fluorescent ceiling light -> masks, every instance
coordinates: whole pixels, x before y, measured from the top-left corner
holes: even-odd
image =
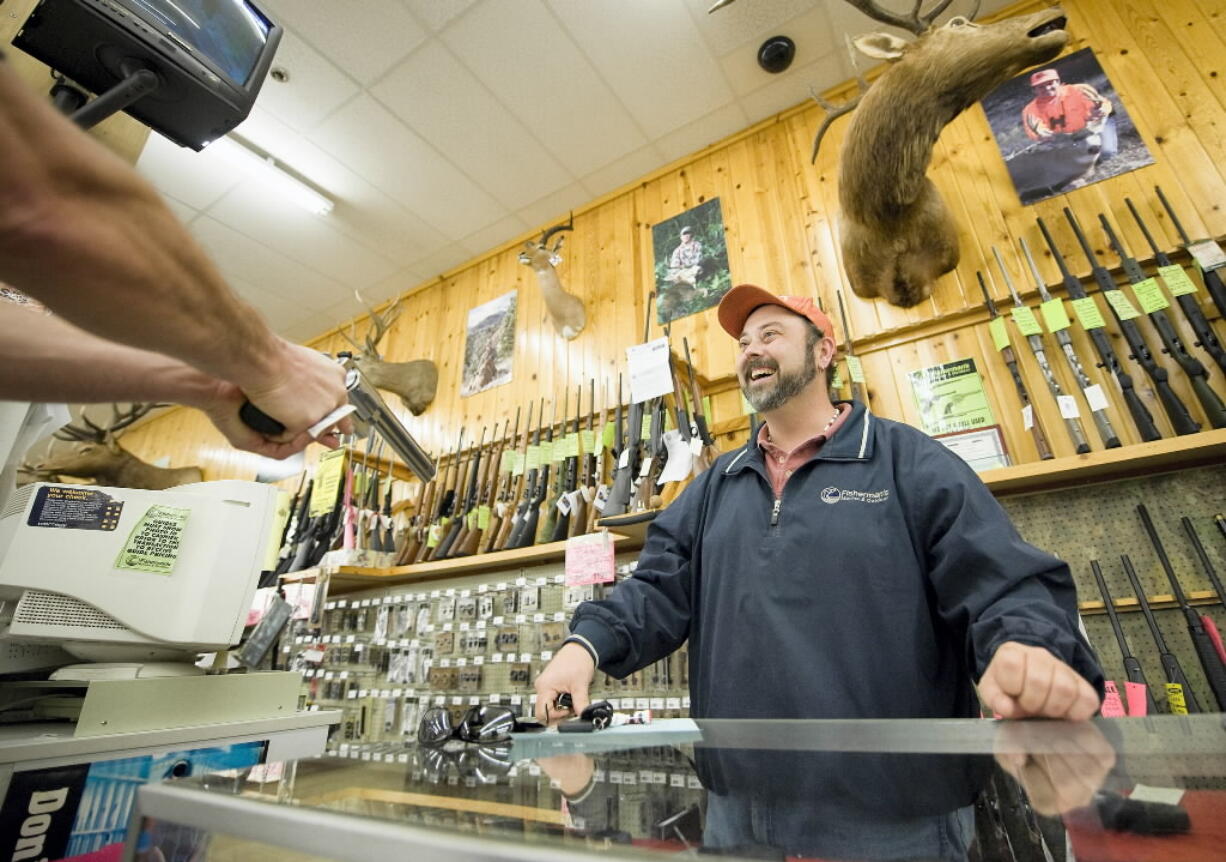
[[[282,168],[273,157],[261,155],[232,137],[223,136],[212,143],[208,149],[218,151],[224,158],[255,181],[274,189],[284,198],[317,215],[327,215],[334,209],[334,202]]]

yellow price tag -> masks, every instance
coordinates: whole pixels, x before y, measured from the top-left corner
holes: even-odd
[[[477,513],[477,528],[484,531],[489,528],[491,517],[491,507],[487,505],[478,506]]]
[[[1148,278],[1133,285],[1133,290],[1143,311],[1148,314],[1169,308],[1169,304],[1155,278]]]
[[[830,385],[832,389],[840,389],[843,387],[844,383],[842,376],[840,367],[835,363],[833,374],[833,377]]]
[[[1128,299],[1122,290],[1116,289],[1102,292],[1120,321],[1125,321],[1135,319],[1141,316],[1140,314]]]
[[[999,316],[990,320],[988,328],[995,347],[999,352],[1010,345],[1009,337],[1006,327],[1006,321],[1003,316]]]
[[[499,472],[504,472],[513,471],[515,462],[518,454],[515,450],[508,449],[504,449],[502,453],[499,468]]]
[[[1188,276],[1182,266],[1173,264],[1171,265],[1158,267],[1158,271],[1173,297],[1197,293],[1197,286]]]
[[[851,380],[856,383],[865,383],[860,357],[854,356],[847,356],[846,360]]]
[[[527,448],[525,469],[532,470],[539,468],[542,460],[541,455],[541,449],[539,444],[530,444]]]
[[[1012,317],[1020,332],[1026,336],[1042,335],[1042,329],[1034,315],[1032,309],[1026,306],[1014,306],[1012,309]]]
[[[602,437],[603,448],[608,449],[612,449],[614,445],[616,430],[615,422],[611,419],[605,426],[603,430]]]
[[[341,487],[347,449],[336,449],[324,453],[320,458],[316,468],[315,482],[312,491],[309,513],[313,518],[325,514],[334,508]]]
[[[554,441],[548,440],[542,440],[539,445],[539,454],[538,456],[540,465],[546,465],[552,463],[555,459],[555,448]]]
[[[1100,310],[1091,296],[1072,300],[1071,304],[1075,314],[1083,329],[1088,330],[1106,327],[1105,321]]]
[[[1188,711],[1184,694],[1181,685],[1177,683],[1166,683],[1165,687],[1170,713],[1184,715],[1188,714]]]
[[[1054,333],[1071,327],[1071,322],[1060,298],[1055,298],[1041,303],[1040,310],[1049,332]]]
[[[645,410],[642,418],[641,429],[641,438],[645,440],[649,439],[651,431],[651,420],[652,418],[649,412]]]
[[[580,440],[580,444],[584,453],[595,454],[596,440],[597,431],[593,430],[588,430],[584,429],[579,432]]]
[[[518,477],[524,474],[526,467],[526,454],[523,452],[514,452],[514,459],[511,463],[512,475]]]

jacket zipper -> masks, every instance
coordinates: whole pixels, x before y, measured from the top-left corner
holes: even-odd
[[[777,527],[778,523],[782,500],[781,498],[775,498],[771,514],[770,527]]]

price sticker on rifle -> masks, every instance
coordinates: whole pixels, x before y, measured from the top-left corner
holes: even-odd
[[[1148,278],[1131,285],[1143,312],[1149,314],[1169,308],[1169,304],[1155,278]]]
[[[1191,280],[1182,266],[1175,264],[1158,267],[1158,271],[1172,296],[1190,295],[1196,293],[1198,288],[1195,283]]]
[[[1071,322],[1064,307],[1063,302],[1060,298],[1053,298],[1040,304],[1040,311],[1049,332],[1055,333],[1071,327]]]
[[[477,528],[483,531],[489,528],[491,517],[491,507],[487,505],[480,505],[477,510]]]
[[[1185,696],[1181,685],[1177,683],[1166,683],[1165,688],[1166,696],[1171,714],[1187,715],[1188,713]]]
[[[596,447],[597,431],[584,429],[579,432],[580,445],[584,453],[592,454],[596,454]]]
[[[631,399],[633,403],[640,403],[656,397],[662,396],[672,391],[672,376],[671,355],[666,336],[642,344],[626,347],[630,380]]]
[[[861,362],[860,357],[852,355],[847,355],[846,361],[852,382],[863,384],[865,379]]]
[[[1120,321],[1126,321],[1135,319],[1141,316],[1125,295],[1122,290],[1117,289],[1109,290],[1103,292],[1108,303],[1116,314]]]
[[[1080,417],[1079,407],[1075,399],[1072,395],[1061,395],[1057,397],[1058,405],[1062,418],[1069,419],[1076,419]]]
[[[500,472],[513,472],[516,458],[518,453],[510,449],[504,449],[501,455],[499,469]]]
[[[1200,268],[1202,272],[1218,269],[1226,266],[1226,252],[1212,239],[1205,239],[1192,242],[1185,247]]]
[[[1012,317],[1020,332],[1026,336],[1037,336],[1042,335],[1042,329],[1034,315],[1031,308],[1024,306],[1014,306],[1011,310]]]
[[[539,444],[530,444],[527,448],[525,467],[528,470],[534,470],[539,469],[541,462],[541,449]]]
[[[603,448],[611,450],[614,446],[616,433],[616,427],[614,421],[610,420],[605,426],[602,433],[601,438]]]
[[[1001,351],[1010,345],[1010,342],[1006,326],[1006,320],[1002,315],[989,320],[988,328],[996,351]]]
[[[1082,390],[1084,394],[1092,412],[1098,412],[1105,409],[1109,406],[1108,401],[1102,388],[1099,384],[1094,384]]]
[[[1034,415],[1032,405],[1028,404],[1021,409],[1024,430],[1029,431],[1034,427]]]
[[[830,386],[833,389],[840,389],[843,387],[844,383],[840,367],[837,363],[834,366],[833,374],[831,379]],[[742,400],[745,404],[749,404],[744,398],[743,392],[742,394]],[[754,412],[751,408],[750,413]]]
[[[606,506],[610,491],[610,487],[602,483],[597,489],[595,497],[592,504],[597,510],[603,512]]]
[[[1104,328],[1106,324],[1101,312],[1092,297],[1087,296],[1070,301],[1074,312],[1083,329],[1089,330]]]
[[[547,465],[553,463],[557,458],[555,454],[555,447],[553,441],[548,440],[544,440],[540,442],[538,449],[538,459],[539,465]]]

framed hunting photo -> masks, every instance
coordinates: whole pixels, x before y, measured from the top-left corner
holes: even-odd
[[[717,304],[732,286],[720,203],[718,198],[713,198],[677,216],[652,226],[654,271],[657,299],[657,320],[660,325],[702,311]]]
[[[1153,159],[1117,93],[1092,50],[1086,48],[1010,79],[984,98],[982,103],[994,136],[1021,202],[1028,205],[1153,163]]]

